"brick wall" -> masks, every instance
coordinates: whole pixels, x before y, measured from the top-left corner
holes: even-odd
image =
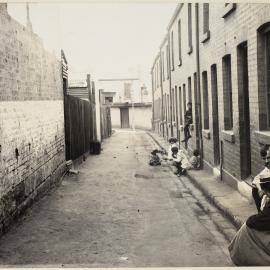
[[[263,51],[264,44],[259,29],[265,24],[270,22],[270,4],[262,4],[240,3],[235,4],[209,3],[209,32],[205,31],[203,4],[199,4],[198,8],[199,14],[199,67],[196,62],[196,37],[195,4],[185,3],[177,7],[168,28],[168,36],[171,38],[173,32],[174,69],[170,68],[171,80],[171,88],[177,89],[177,97],[179,100],[179,90],[181,86],[182,104],[178,104],[178,128],[180,132],[180,138],[183,137],[183,128],[180,124],[180,111],[184,112],[183,107],[181,111],[179,106],[183,106],[183,84],[188,94],[188,78],[191,77],[193,112],[193,118],[194,124],[192,132],[192,137],[189,141],[188,146],[189,153],[198,146],[199,137],[195,135],[202,134],[204,163],[209,167],[219,166],[220,161],[218,157],[220,144],[222,143],[222,153],[223,169],[228,179],[239,180],[244,177],[241,172],[241,152],[243,148],[243,142],[240,135],[242,131],[239,120],[244,117],[240,114],[243,109],[243,97],[241,97],[240,64],[237,50],[237,46],[247,41],[249,98],[251,163],[250,177],[255,175],[263,168],[263,163],[260,157],[260,147],[264,144],[270,144],[270,131],[266,124],[267,118],[264,64],[265,58]],[[231,130],[224,130],[224,113],[226,109],[224,97],[224,81],[222,60],[226,55],[230,55],[231,65],[233,126]],[[202,72],[205,72],[208,84],[209,128],[205,129],[203,124],[201,131],[198,123],[200,109],[202,124],[204,117],[204,112],[208,112],[204,107],[202,77]],[[196,75],[199,80],[201,103],[199,103],[199,94],[196,99],[196,82],[194,76],[198,69],[200,73]],[[179,21],[181,21],[181,55],[179,55],[179,48],[178,29]],[[215,68],[217,77],[216,83],[217,89],[215,89],[215,82],[213,78],[213,67]],[[188,15],[191,6],[191,20]],[[192,32],[191,39],[188,34]],[[169,42],[171,48],[171,40]],[[176,111],[176,103],[174,106]]]
[[[15,21],[8,15],[5,4],[0,4],[0,130],[0,201],[1,205],[0,216],[0,228],[6,227],[13,218],[22,211],[33,201],[36,196],[58,181],[65,169],[63,94],[61,72],[61,64],[56,57],[45,50],[39,37]]]

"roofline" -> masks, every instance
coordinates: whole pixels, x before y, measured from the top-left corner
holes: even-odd
[[[166,42],[167,40],[168,42],[168,34],[167,32],[161,43],[160,48],[161,50],[163,47]]]
[[[184,4],[183,3],[179,3],[176,8],[171,19],[167,28],[168,32],[170,30],[172,25],[174,22],[176,18],[180,12]]]
[[[160,56],[160,51],[159,51],[155,58],[151,68],[151,71],[152,73],[156,62]]]

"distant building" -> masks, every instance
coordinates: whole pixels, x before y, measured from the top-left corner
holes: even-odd
[[[152,105],[151,100],[151,96],[147,90],[146,86],[140,82],[139,78],[115,78],[113,79],[100,79],[98,82],[98,86],[100,90],[101,99],[103,103],[111,106],[111,120],[113,128],[135,128],[151,130]]]

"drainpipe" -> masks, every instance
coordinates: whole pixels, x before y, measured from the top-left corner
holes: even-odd
[[[160,50],[160,54],[159,52],[160,58],[160,64],[161,62],[160,69],[160,77],[161,79],[160,83],[161,91],[161,113],[162,129],[162,135],[164,138],[164,115],[163,111],[164,109],[163,92],[163,77],[162,66],[164,69],[164,65],[162,56],[161,47]]]
[[[199,40],[199,4],[197,3],[195,3],[195,8],[196,28],[196,60],[197,84],[197,104],[194,105],[197,106],[198,114],[198,134],[199,138],[200,158],[200,162],[202,168],[203,166],[203,148],[202,129],[202,122],[201,103],[201,99],[200,80],[200,61]]]
[[[170,111],[170,118],[169,122],[170,120],[171,130],[171,137],[173,136],[173,132],[172,119],[172,101],[171,80],[171,72],[172,74],[171,65],[171,52],[170,35],[170,31],[168,28],[168,58],[169,62],[168,60],[169,69],[170,73],[169,71],[169,85],[170,101],[170,107],[169,105]]]

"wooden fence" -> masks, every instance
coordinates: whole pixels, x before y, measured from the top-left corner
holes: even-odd
[[[112,133],[111,121],[111,117],[110,106],[105,105],[101,105],[100,108],[100,114],[101,138],[102,139],[110,137]]]
[[[66,160],[74,160],[80,157],[85,153],[90,151],[90,143],[96,140],[96,130],[93,119],[94,117],[94,106],[88,101],[69,95],[65,95],[65,125],[66,147]]]

